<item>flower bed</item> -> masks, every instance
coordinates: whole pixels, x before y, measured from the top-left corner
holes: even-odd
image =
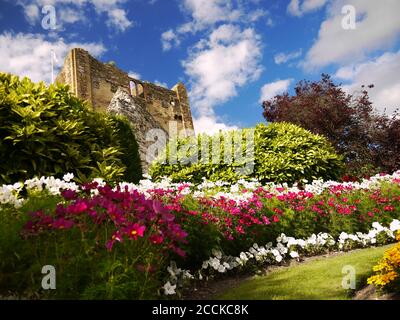
[[[379,222],[374,222],[370,231],[366,234],[359,232],[355,234],[349,234],[342,232],[337,240],[327,233],[312,234],[308,239],[297,239],[281,234],[276,240],[276,247],[271,241],[264,246],[260,246],[256,243],[246,251],[241,253],[236,257],[224,255],[220,250],[213,250],[212,257],[202,263],[202,268],[192,274],[189,270],[184,270],[177,267],[173,260],[167,269],[169,273],[169,278],[167,282],[163,287],[165,295],[171,295],[180,294],[179,290],[184,289],[190,281],[195,280],[199,281],[216,277],[221,274],[236,272],[242,272],[245,270],[256,270],[264,268],[268,265],[280,264],[286,260],[294,259],[298,260],[305,256],[312,256],[330,252],[350,250],[358,248],[366,248],[372,246],[383,245],[394,241],[396,232],[400,230],[400,221],[396,219],[390,223],[390,228],[382,226]],[[375,283],[381,286],[387,285],[394,280],[398,279],[398,261],[399,245],[387,252],[383,262],[376,267],[373,271],[384,271],[380,274],[370,278],[370,283]]]
[[[372,284],[379,288],[378,289],[392,293],[400,294],[400,242],[399,242],[393,247],[386,251],[382,259],[373,269],[375,274],[368,279],[368,284]],[[400,241],[400,233],[398,231],[396,239]]]
[[[51,177],[36,179],[0,187],[0,246],[2,250],[1,271],[5,275],[0,284],[0,290],[43,297],[106,298],[151,298],[163,293],[172,294],[190,278],[200,279],[234,270],[253,269],[268,263],[278,263],[289,257],[293,258],[333,250],[347,250],[352,248],[386,243],[393,240],[391,232],[397,227],[400,210],[400,171],[390,175],[379,175],[363,181],[342,183],[315,181],[309,184],[291,186],[270,184],[262,186],[256,181],[240,181],[233,185],[222,182],[213,183],[205,181],[198,186],[187,183],[175,184],[166,179],[157,184],[145,179],[137,185],[124,183],[111,186],[98,179],[89,184],[79,185],[72,182],[73,175],[65,175],[62,180]],[[54,292],[45,292],[40,289],[40,267],[48,264],[55,265],[60,283]],[[264,246],[253,245],[256,243],[268,244]]]

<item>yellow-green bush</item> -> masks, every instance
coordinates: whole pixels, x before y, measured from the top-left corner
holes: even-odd
[[[169,176],[174,181],[191,181],[196,183],[201,181],[203,177],[213,181],[223,180],[228,181],[236,181],[242,178],[256,178],[263,182],[285,182],[292,183],[303,179],[312,180],[321,178],[326,180],[338,178],[342,171],[343,166],[341,157],[337,155],[328,141],[322,136],[313,134],[309,131],[295,125],[287,123],[274,123],[269,125],[260,124],[254,129],[245,129],[221,133],[213,136],[204,135],[174,140],[169,143],[166,149],[151,166],[150,173],[154,179],[158,179],[164,176]],[[212,149],[214,144],[219,147],[220,157],[206,157],[204,150],[208,150],[209,155],[215,154]],[[224,150],[231,147],[232,161],[226,161],[225,154],[230,154]]]
[[[24,180],[36,176],[61,176],[68,172],[74,173],[78,180],[82,181],[96,177],[100,177],[110,180],[123,180],[127,165],[122,161],[128,152],[135,152],[134,148],[123,145],[124,134],[134,138],[132,132],[123,134],[114,128],[118,121],[107,115],[91,111],[83,101],[70,94],[67,86],[61,85],[52,85],[48,87],[43,83],[34,83],[27,78],[21,79],[10,74],[0,73],[0,155],[1,159],[0,176],[0,183],[7,183]],[[133,158],[137,156],[137,151]]]

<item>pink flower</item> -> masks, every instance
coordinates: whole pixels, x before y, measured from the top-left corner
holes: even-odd
[[[121,235],[120,231],[116,231],[113,235],[111,240],[110,240],[106,243],[106,247],[108,251],[111,251],[115,242],[122,242],[123,240],[122,236]]]
[[[75,200],[77,198],[77,194],[75,190],[71,190],[67,189],[68,190],[63,190],[61,193],[62,197],[66,200]]]
[[[126,228],[125,233],[128,235],[130,239],[135,239],[136,241],[138,237],[143,237],[146,227],[138,224],[139,223],[136,223]]]
[[[236,231],[239,233],[244,234],[245,233],[243,227],[239,225],[239,226],[236,227]]]
[[[184,257],[186,256],[186,252],[180,248],[178,247],[174,247],[172,248],[174,252],[178,254],[179,256]]]
[[[163,243],[164,239],[161,235],[151,235],[149,239],[151,243],[155,244],[159,244]]]
[[[77,200],[76,202],[72,204],[68,207],[67,207],[66,211],[71,214],[79,214],[85,211],[88,207],[87,203],[85,201],[81,200]]]
[[[396,209],[392,206],[389,205],[384,207],[384,211],[393,211]]]
[[[263,216],[262,215],[262,219],[265,225],[269,225],[271,223],[269,219],[267,218],[269,217]]]
[[[75,223],[73,221],[64,219],[65,218],[60,218],[56,220],[55,220],[52,225],[54,229],[68,229],[72,228]]]
[[[280,221],[279,217],[275,215],[272,216],[272,221],[275,222],[275,223]]]

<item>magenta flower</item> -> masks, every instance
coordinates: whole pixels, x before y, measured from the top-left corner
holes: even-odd
[[[62,197],[66,200],[75,200],[77,198],[77,194],[75,190],[71,190],[67,189],[68,190],[63,190],[61,193]]]
[[[159,244],[163,243],[164,239],[161,235],[151,235],[149,239],[151,243],[155,244]]]
[[[75,224],[74,221],[70,220],[67,220],[63,218],[58,218],[57,220],[53,221],[52,226],[53,228],[58,229],[68,229],[72,228]]]
[[[262,215],[262,219],[265,225],[269,225],[271,223],[269,219],[267,218],[269,217],[263,216]]]
[[[86,201],[79,199],[74,203],[70,205],[70,206],[66,208],[66,211],[70,214],[79,214],[83,212],[87,209],[88,209],[88,205],[87,205]]]
[[[120,232],[118,231],[114,233],[111,240],[110,240],[106,243],[106,247],[108,251],[111,251],[115,242],[123,242],[123,239]]]
[[[146,227],[137,223],[136,223],[132,225],[131,225],[126,228],[125,232],[128,236],[131,239],[135,239],[136,241],[138,237],[143,237]]]

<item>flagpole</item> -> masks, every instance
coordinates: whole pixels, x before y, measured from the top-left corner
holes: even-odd
[[[53,55],[53,49],[51,49],[51,82],[53,85],[54,81],[54,70]]]

